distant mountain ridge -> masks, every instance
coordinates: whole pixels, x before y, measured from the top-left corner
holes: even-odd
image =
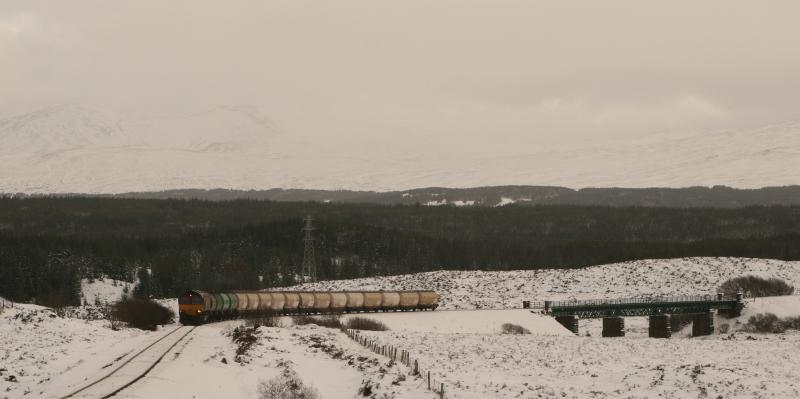
[[[0,192],[37,194],[64,193],[117,194],[131,192],[157,192],[191,187],[200,189],[265,190],[276,187],[307,190],[392,192],[420,187],[488,187],[492,186],[589,187],[686,187],[723,185],[740,188],[776,187],[800,184],[800,168],[792,166],[800,159],[800,121],[790,121],[753,130],[687,133],[680,136],[650,136],[633,140],[612,140],[578,141],[555,147],[539,141],[534,131],[528,138],[496,138],[512,140],[501,149],[492,149],[450,132],[436,132],[454,139],[435,144],[398,137],[376,136],[355,141],[344,138],[326,141],[303,140],[288,127],[281,127],[252,106],[220,107],[189,115],[155,118],[135,118],[92,107],[68,104],[0,120]],[[553,194],[549,188],[507,199],[517,201]],[[452,201],[479,201],[486,206],[498,198],[447,198]],[[441,201],[434,198],[417,198],[415,202]],[[661,202],[657,195],[646,201]]]
[[[589,188],[577,190],[563,187],[529,186],[495,186],[468,188],[439,188],[435,187],[386,192],[335,190],[273,189],[265,190],[189,189],[103,195],[107,197],[144,199],[170,199],[224,201],[245,199],[290,202],[301,202],[362,203],[387,205],[452,206],[480,206],[491,207],[515,204],[522,206],[545,205],[609,206],[614,207],[636,206],[643,207],[694,208],[700,207],[713,208],[736,208],[752,206],[800,206],[800,186],[770,187],[755,189],[737,189],[723,186],[678,188]]]

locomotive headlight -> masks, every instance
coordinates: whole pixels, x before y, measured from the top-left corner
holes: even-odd
[[[201,313],[201,309],[200,311],[198,308],[197,313]]]

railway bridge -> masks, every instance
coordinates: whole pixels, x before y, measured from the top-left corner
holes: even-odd
[[[714,331],[714,312],[731,317],[739,316],[744,305],[742,293],[732,297],[724,297],[721,293],[714,296],[693,296],[646,298],[553,301],[538,302],[532,307],[530,302],[524,302],[523,307],[541,308],[545,314],[555,317],[557,321],[577,335],[579,331],[578,324],[579,319],[596,318],[603,318],[603,327],[602,336],[607,337],[620,337],[625,335],[623,318],[647,316],[649,320],[649,336],[656,338],[667,338],[671,336],[673,322],[679,319],[692,320],[692,336],[711,335]]]

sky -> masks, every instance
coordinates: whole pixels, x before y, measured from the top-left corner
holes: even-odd
[[[2,0],[0,8],[0,117],[67,103],[97,106],[125,114],[146,117],[190,114],[219,106],[244,105],[256,107],[286,133],[325,142],[406,142],[418,140],[467,152],[509,152],[546,143],[569,145],[592,140],[620,140],[721,130],[738,130],[800,118],[800,1],[644,1],[431,0],[243,1],[60,1]]]

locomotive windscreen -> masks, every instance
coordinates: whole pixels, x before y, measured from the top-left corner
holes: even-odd
[[[179,305],[180,304],[185,304],[183,305],[192,304],[198,305],[199,304],[203,304],[203,300],[201,296],[199,295],[194,295],[191,293],[186,293],[178,298]]]

